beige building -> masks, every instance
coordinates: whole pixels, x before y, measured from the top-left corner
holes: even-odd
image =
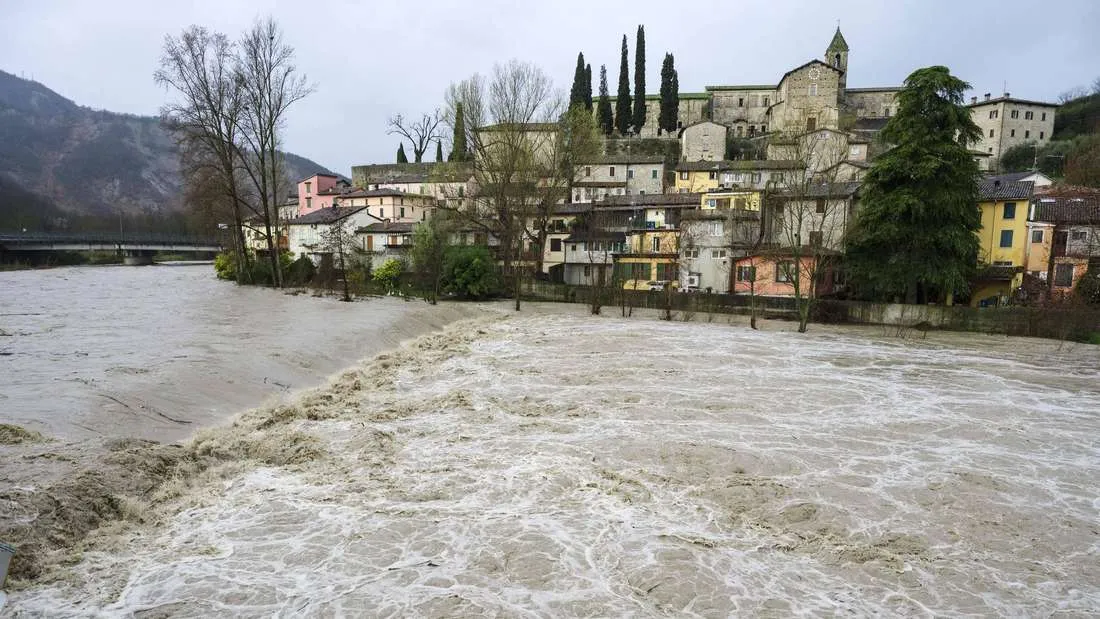
[[[687,126],[680,132],[681,148],[681,161],[719,161],[724,159],[725,155],[728,130],[726,126],[712,121],[703,120]]]
[[[617,155],[602,157],[596,160],[576,165],[572,191],[572,203],[584,203],[602,200],[609,196],[659,194],[664,192],[665,169],[664,158],[659,156]]]
[[[436,199],[431,196],[416,194],[410,194],[393,189],[379,189],[369,190],[359,189],[341,195],[337,201],[337,205],[343,207],[366,207],[369,213],[381,220],[410,222],[423,221],[430,217],[437,203]]]
[[[987,93],[981,101],[973,97],[969,106],[971,110],[972,118],[982,132],[981,140],[973,147],[977,150],[986,153],[990,156],[979,161],[985,170],[995,166],[1003,153],[1014,146],[1027,143],[1044,144],[1050,140],[1054,129],[1054,122],[1057,105],[1048,103],[1012,98],[1009,93],[994,99]]]

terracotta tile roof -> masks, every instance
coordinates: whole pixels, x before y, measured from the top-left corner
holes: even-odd
[[[1096,196],[1088,197],[1042,197],[1031,200],[1035,208],[1033,219],[1037,221],[1058,224],[1073,224],[1100,225],[1100,197]]]
[[[405,233],[412,232],[417,224],[413,222],[402,222],[383,221],[370,224],[356,229],[356,233],[376,233],[399,232]]]
[[[360,206],[358,207],[335,207],[323,208],[294,219],[288,220],[287,225],[326,224],[330,224],[355,214],[367,208],[366,206]]]

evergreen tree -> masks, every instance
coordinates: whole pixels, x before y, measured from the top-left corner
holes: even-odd
[[[627,37],[623,34],[621,53],[621,57],[614,123],[620,134],[627,135],[632,124],[632,111],[630,89]]]
[[[635,55],[635,67],[634,84],[635,92],[633,106],[632,124],[636,133],[640,132],[646,121],[645,76],[645,47],[644,26],[638,25]]]
[[[397,157],[396,159],[397,163],[408,163],[407,155],[406,154],[402,143],[401,143],[397,152]]]
[[[465,129],[463,105],[460,101],[455,107],[454,134],[453,132],[452,149],[447,160],[457,162],[467,161],[467,143]]]
[[[678,115],[678,79],[674,64],[674,56],[670,53],[666,53],[663,61],[661,73],[660,106],[658,125],[661,130],[671,133],[677,131]]]
[[[574,78],[570,93],[569,108],[579,105],[585,105],[585,98],[587,91],[584,84],[586,76],[583,53],[578,53],[577,62]],[[588,105],[590,106],[590,97]]]
[[[601,65],[599,91],[599,98],[597,108],[597,124],[601,132],[605,135],[610,136],[613,130],[613,118],[608,89],[607,74],[605,65]]]
[[[587,64],[585,67],[585,103],[587,111],[591,112],[593,108],[592,83],[592,74],[591,65]]]
[[[437,144],[436,157],[435,162],[443,162],[443,155],[441,141],[437,139]]]
[[[976,234],[981,227],[978,199],[979,169],[968,147],[980,138],[980,130],[974,123],[962,96],[971,85],[951,75],[947,67],[935,66],[914,70],[897,96],[898,110],[880,133],[885,142],[896,146],[877,157],[867,175],[862,190],[862,205],[847,245],[848,268],[854,288],[863,295],[886,299],[903,298],[908,302],[951,301],[954,294],[965,292],[977,266],[979,243]]]

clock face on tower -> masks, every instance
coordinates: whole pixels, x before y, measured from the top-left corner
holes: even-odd
[[[818,67],[814,67],[809,70],[808,75],[810,79],[815,80],[819,79],[821,72]]]

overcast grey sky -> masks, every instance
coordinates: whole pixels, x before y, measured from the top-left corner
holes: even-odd
[[[1100,75],[1100,0],[944,0],[796,2],[792,0],[545,2],[466,0],[462,2],[317,0],[291,2],[271,0],[0,0],[0,22],[8,26],[0,40],[0,69],[31,77],[82,105],[119,112],[155,114],[168,95],[151,81],[165,36],[195,23],[236,36],[261,15],[274,15],[297,50],[297,65],[317,86],[316,93],[291,110],[286,135],[287,148],[346,175],[355,164],[393,161],[398,140],[386,134],[386,118],[395,113],[416,114],[439,106],[446,85],[476,72],[487,73],[495,62],[515,57],[540,65],[564,92],[570,87],[577,51],[583,51],[597,81],[600,64],[607,64],[612,92],[616,85],[621,35],[629,34],[632,69],[634,33],[639,22],[646,27],[648,91],[657,92],[661,60],[666,50],[674,53],[682,91],[701,91],[706,84],[774,84],[784,72],[824,53],[838,21],[850,47],[848,86],[897,85],[917,67],[941,63],[972,84],[976,93],[1002,92],[1004,82],[1014,96],[1051,101],[1071,86],[1088,84]]]

